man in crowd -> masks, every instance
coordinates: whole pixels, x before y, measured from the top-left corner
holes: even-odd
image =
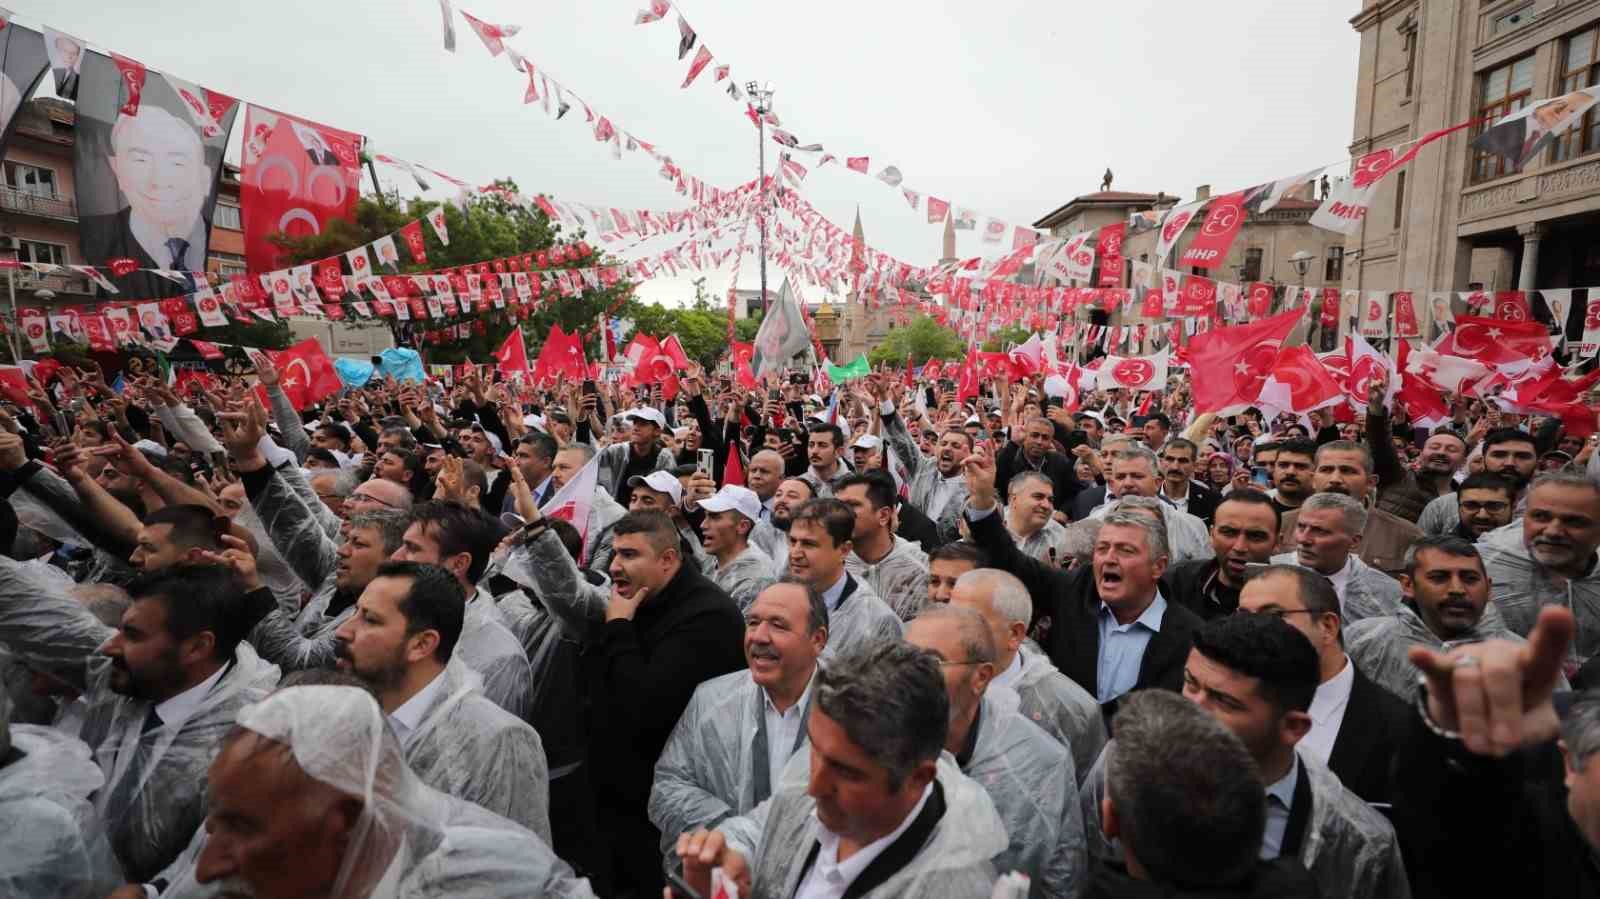
[[[1508,527],[1489,533],[1478,545],[1491,586],[1490,597],[1509,630],[1525,637],[1530,634],[1542,606],[1556,604],[1571,608],[1577,621],[1570,662],[1574,668],[1600,652],[1600,626],[1595,619],[1600,606],[1600,569],[1596,565],[1596,549],[1600,544],[1600,485],[1584,474],[1570,471],[1542,473],[1528,490],[1521,528]]]
[[[1179,511],[1187,513],[1210,524],[1219,498],[1215,491],[1194,479],[1199,452],[1195,443],[1182,437],[1169,439],[1159,447],[1159,460],[1162,466],[1163,478],[1157,495]],[[1145,425],[1148,432],[1150,423]]]
[[[707,559],[704,573],[737,603],[741,611],[748,609],[759,593],[773,583],[777,575],[777,564],[763,552],[748,542],[762,508],[756,494],[746,488],[730,484],[723,487],[712,497],[698,501],[698,507],[706,514],[701,527]]]
[[[1362,541],[1368,511],[1351,497],[1336,493],[1312,494],[1299,508],[1294,533],[1295,551],[1271,557],[1274,564],[1296,564],[1312,569],[1330,580],[1340,601],[1340,616],[1346,626],[1362,619],[1391,614],[1400,602],[1400,587],[1394,579],[1366,565],[1354,552]]]
[[[1535,475],[1538,465],[1538,451],[1534,436],[1515,428],[1498,428],[1488,432],[1482,443],[1483,471],[1499,475],[1509,481],[1517,495],[1513,518],[1522,515],[1526,507],[1528,496],[1527,490]],[[1459,494],[1453,492],[1440,495],[1428,503],[1417,523],[1425,534],[1440,535],[1452,532],[1459,523]]]
[[[1338,440],[1323,444],[1317,449],[1311,483],[1315,493],[1333,493],[1350,497],[1367,508],[1367,518],[1361,535],[1359,558],[1367,565],[1392,577],[1400,571],[1407,546],[1423,534],[1413,523],[1368,504],[1368,497],[1378,481],[1368,450],[1359,444]],[[1293,548],[1299,510],[1292,510],[1283,514],[1279,548],[1286,550]]]
[[[1147,417],[1140,429],[1141,437],[1147,448],[1154,452],[1159,452],[1168,440],[1171,430],[1171,419],[1163,413],[1157,412]]]
[[[1104,764],[1105,786],[1097,808],[1103,835],[1121,845],[1124,866],[1101,860],[1093,869],[1087,896],[1132,896],[1148,894],[1147,881],[1163,895],[1310,897],[1318,894],[1315,883],[1299,864],[1289,859],[1258,860],[1265,826],[1267,798],[1258,768],[1241,740],[1194,704],[1165,691],[1142,691],[1127,698],[1114,720],[1118,740],[1108,748]]]
[[[532,431],[515,441],[514,460],[531,491],[535,505],[542,506],[560,489],[553,476],[553,467],[558,448],[555,440],[549,435],[540,431]],[[514,499],[508,490],[502,508],[494,511],[501,513],[514,511]]]
[[[1066,746],[1073,758],[1074,771],[1081,782],[1106,742],[1106,727],[1095,698],[1059,671],[1048,659],[1029,647],[1026,635],[1033,606],[1022,582],[1010,574],[994,569],[978,569],[960,575],[949,601],[950,605],[972,609],[986,621],[995,647],[995,671],[992,685],[1014,691],[1020,699],[1019,712]]]
[[[1035,896],[1069,896],[1080,890],[1084,874],[1084,841],[1082,816],[1076,801],[1077,782],[1069,751],[1017,712],[1018,695],[1007,689],[991,690],[996,652],[988,626],[980,614],[965,607],[953,604],[929,608],[907,626],[906,641],[938,658],[949,703],[949,721],[945,746],[966,776],[983,785],[1004,823],[1010,846],[993,860],[998,871],[1019,870],[1030,878]]]
[[[941,541],[948,542],[960,539],[959,518],[967,500],[967,486],[962,473],[962,460],[972,453],[973,439],[963,431],[950,429],[939,435],[936,456],[925,456],[917,446],[897,412],[895,403],[882,383],[874,379],[871,385],[874,398],[878,400],[880,418],[887,443],[910,474],[908,482],[911,503],[935,523]]]
[[[893,609],[903,622],[911,620],[923,606],[929,557],[918,545],[894,534],[894,523],[897,495],[892,477],[880,468],[845,476],[834,483],[834,497],[850,507],[856,518],[846,567],[852,576],[868,586]]]
[[[1112,454],[1108,478],[1109,496],[1114,499],[1090,513],[1092,517],[1098,517],[1121,501],[1136,498],[1145,498],[1154,501],[1148,506],[1159,515],[1168,536],[1168,543],[1175,553],[1173,561],[1179,562],[1202,558],[1210,554],[1206,523],[1199,518],[1173,507],[1170,503],[1156,498],[1164,482],[1156,453],[1136,444],[1130,444],[1125,448]]]
[[[1391,789],[1389,773],[1394,748],[1408,718],[1408,706],[1376,684],[1365,666],[1345,652],[1338,599],[1327,579],[1299,565],[1274,565],[1252,574],[1240,596],[1240,612],[1275,617],[1290,624],[1310,641],[1318,656],[1318,683],[1308,710],[1312,725],[1296,747],[1329,767],[1351,791],[1370,803],[1388,803]],[[1393,620],[1386,617],[1367,619],[1370,623]]]
[[[695,691],[657,761],[649,803],[650,820],[662,833],[662,848],[669,864],[675,864],[678,835],[700,828],[712,827],[731,816],[745,814],[772,796],[791,757],[805,746],[807,721],[812,705],[817,662],[828,642],[828,612],[820,594],[809,585],[792,577],[763,589],[745,613],[744,653],[748,668],[705,681]]]
[[[1457,537],[1426,537],[1413,544],[1407,553],[1405,570],[1400,579],[1404,600],[1392,616],[1363,620],[1346,632],[1346,648],[1363,673],[1399,697],[1412,699],[1418,674],[1408,659],[1409,648],[1420,645],[1444,653],[1457,646],[1494,639],[1519,642],[1523,639],[1505,628],[1498,612],[1489,607],[1490,584],[1478,551],[1473,545]]]
[[[1429,502],[1452,492],[1454,476],[1465,462],[1468,446],[1460,435],[1442,426],[1429,435],[1423,446],[1415,470],[1405,464],[1398,455],[1392,442],[1389,413],[1384,401],[1387,380],[1380,375],[1369,382],[1369,401],[1364,422],[1366,441],[1373,463],[1373,472],[1378,480],[1377,509],[1391,514],[1406,522],[1416,522]]]
[[[859,644],[878,639],[898,639],[901,629],[900,619],[870,585],[854,577],[848,569],[847,560],[852,552],[856,515],[850,507],[837,499],[818,499],[805,502],[792,513],[789,530],[789,573],[803,580],[822,595],[829,612],[830,632],[827,654],[831,656],[850,652]]]
[[[1286,513],[1299,507],[1313,491],[1311,480],[1315,465],[1316,446],[1310,440],[1302,438],[1290,438],[1277,444],[1271,467],[1273,488],[1268,494],[1281,513]],[[1261,454],[1258,450],[1257,457],[1259,463]]]
[[[1066,529],[1054,516],[1053,487],[1049,479],[1040,472],[1028,470],[1013,477],[1008,492],[1010,498],[1006,511],[1006,528],[1018,542],[1022,552],[1046,564],[1059,565],[1066,559],[1065,544]]]
[[[1493,530],[1511,523],[1516,499],[1516,489],[1502,475],[1479,471],[1463,480],[1458,490],[1457,505],[1460,520],[1452,535],[1474,543]]]
[[[809,482],[798,477],[781,480],[773,494],[771,509],[767,519],[759,523],[750,535],[750,542],[771,557],[780,572],[787,564],[789,553],[789,530],[795,510],[815,497]]]
[[[964,574],[982,566],[983,554],[972,542],[964,540],[943,545],[930,554],[927,581],[927,605],[949,603],[956,583]]]
[[[621,416],[631,425],[630,438],[627,442],[611,444],[600,450],[597,480],[600,489],[610,493],[622,506],[628,504],[632,478],[672,468],[675,462],[672,450],[661,441],[661,432],[666,426],[665,418],[659,410],[649,407],[630,409]]]
[[[1094,452],[1085,452],[1080,456],[1090,468],[1098,483],[1084,488],[1072,501],[1069,516],[1074,522],[1089,517],[1094,511],[1114,501],[1117,497],[1111,478],[1112,463],[1116,455],[1133,447],[1136,442],[1132,437],[1119,435],[1105,437]]]
[[[605,854],[619,890],[632,889],[653,897],[661,888],[660,835],[645,814],[655,762],[698,684],[743,666],[741,647],[742,624],[734,601],[685,559],[677,527],[660,512],[630,512],[613,527],[612,587],[603,625],[587,642],[582,671],[590,693],[590,768],[596,772],[594,798],[601,834],[611,839]]]
[[[768,521],[774,504],[776,492],[783,479],[785,463],[781,454],[771,450],[761,450],[751,458],[746,474],[746,486],[755,493],[761,504],[761,510],[758,521]]]
[[[1169,567],[1162,577],[1161,589],[1164,596],[1206,620],[1231,614],[1239,607],[1239,594],[1247,576],[1247,565],[1267,563],[1275,549],[1280,523],[1278,509],[1265,494],[1249,488],[1230,492],[1215,508],[1210,534],[1213,558],[1179,563]]]
[[[1062,520],[1076,495],[1085,487],[1073,472],[1073,460],[1054,450],[1056,435],[1055,426],[1048,418],[1036,417],[1026,421],[1020,441],[1013,439],[996,456],[998,485],[1004,485],[1000,501],[1008,506],[1012,503],[1010,489],[1017,477],[1025,472],[1033,472],[1042,477],[1051,490],[1052,510],[1060,510]]]
[[[1035,620],[1048,616],[1052,622],[1042,642],[1053,664],[1098,699],[1107,718],[1114,713],[1114,700],[1131,690],[1153,686],[1177,690],[1191,635],[1201,620],[1185,609],[1169,604],[1161,595],[1157,584],[1168,563],[1166,532],[1147,515],[1117,512],[1105,513],[1095,547],[1092,567],[1066,571],[1046,566],[1021,554],[998,520],[993,460],[981,453],[964,460],[972,499],[967,515],[974,542],[989,556],[991,566],[1016,575],[1029,590]]]
[[[539,735],[527,724],[484,697],[479,675],[452,658],[462,633],[466,607],[460,583],[452,573],[437,566],[411,562],[385,562],[377,570],[357,601],[356,614],[342,623],[335,634],[338,665],[372,687],[412,769],[428,786],[491,810],[550,840],[548,767]]]
[[[279,669],[261,660],[244,637],[272,599],[257,583],[248,592],[230,570],[218,565],[184,566],[147,576],[129,586],[133,601],[117,630],[102,625],[85,606],[64,592],[59,579],[44,570],[0,557],[0,644],[35,670],[47,672],[78,689],[87,704],[80,736],[93,750],[106,779],[96,801],[125,877],[146,884],[181,853],[207,814],[206,790],[193,771],[214,757],[239,708],[264,696],[277,684]]]
[[[818,669],[812,711],[806,723],[811,758],[806,778],[775,787],[774,797],[753,816],[727,819],[714,830],[681,835],[676,848],[688,885],[704,896],[710,896],[710,871],[718,866],[739,885],[741,895],[817,895],[986,896],[997,876],[991,859],[1007,849],[1006,829],[985,789],[961,773],[953,759],[943,754],[950,723],[949,701],[937,659],[920,649],[895,640],[873,642]]]
[[[807,456],[810,466],[800,477],[811,487],[814,496],[821,498],[831,497],[833,481],[849,471],[842,455],[844,448],[844,438],[842,429],[834,425],[814,421],[808,429]]]

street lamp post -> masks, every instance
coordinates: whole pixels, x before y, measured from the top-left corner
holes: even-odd
[[[768,310],[767,265],[767,203],[768,197],[765,173],[764,151],[765,147],[764,130],[765,116],[771,109],[771,101],[774,91],[770,81],[764,87],[753,81],[749,81],[745,87],[751,98],[756,115],[758,128],[758,187],[760,198],[757,217],[759,233],[759,265],[761,302],[764,316]]]
[[[1299,290],[1302,298],[1304,297],[1305,285],[1305,280],[1312,263],[1317,257],[1302,249],[1297,251],[1289,257],[1288,261],[1297,273]],[[1324,327],[1324,337],[1327,331]],[[1323,344],[1328,342],[1324,339]]]

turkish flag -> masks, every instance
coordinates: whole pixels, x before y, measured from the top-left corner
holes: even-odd
[[[1260,391],[1258,405],[1284,412],[1302,414],[1342,402],[1345,394],[1343,390],[1309,348],[1302,345],[1280,350]]]
[[[1392,361],[1372,347],[1365,339],[1358,335],[1347,335],[1345,343],[1345,387],[1351,406],[1358,410],[1364,410],[1368,405],[1368,395],[1372,380],[1380,375],[1386,379],[1385,408],[1389,408],[1399,387],[1396,369]]]
[[[110,325],[104,315],[83,315],[81,319],[84,332],[91,350],[109,352],[115,350],[116,345],[111,333]]]
[[[969,352],[965,361],[960,368],[957,389],[957,397],[959,402],[964,402],[979,395],[980,390],[978,369],[976,364],[977,352]]]
[[[1245,192],[1240,191],[1213,199],[1207,214],[1197,234],[1180,258],[1180,265],[1210,270],[1221,266],[1243,224],[1246,217],[1242,204]]]
[[[421,219],[410,222],[399,230],[401,236],[415,262],[422,265],[427,265],[427,260],[425,246],[422,232]]]
[[[1122,357],[1109,355],[1104,358],[1098,370],[1096,386],[1100,389],[1123,389],[1149,391],[1163,390],[1167,386],[1168,350],[1156,354],[1139,357]]]
[[[338,392],[342,385],[332,363],[314,338],[308,338],[280,352],[269,352],[268,356],[280,374],[280,386],[296,410],[302,410]]]
[[[680,343],[675,335],[670,336],[659,343],[659,353],[654,360],[652,370],[655,380],[661,380],[674,376],[677,371],[686,371],[689,367],[689,361]]]
[[[1164,291],[1155,288],[1145,290],[1142,303],[1141,312],[1142,316],[1148,319],[1154,319],[1162,317],[1164,313],[1163,307]]]
[[[584,356],[579,335],[575,333],[568,335],[558,325],[554,325],[541,350],[534,374],[540,379],[552,378],[560,372],[575,380],[582,380],[587,376],[588,366]]]
[[[5,365],[0,367],[0,395],[14,403],[24,406],[32,406],[32,400],[28,397],[29,386],[25,374],[19,366]]]
[[[190,342],[204,359],[211,360],[219,360],[224,358],[224,354],[221,349],[217,344],[205,341],[198,340],[191,338]]]
[[[1525,322],[1532,319],[1527,293],[1519,290],[1495,291],[1494,298],[1495,317],[1506,321],[1517,322]]]
[[[1250,282],[1247,291],[1247,314],[1253,319],[1269,315],[1274,297],[1274,286],[1264,282]]]
[[[1186,352],[1191,366],[1193,399],[1196,413],[1214,412],[1223,415],[1231,415],[1255,403],[1283,343],[1298,322],[1301,313],[1295,309],[1264,320],[1236,326],[1212,329],[1192,337]]]
[[[751,367],[751,362],[753,355],[753,344],[747,343],[733,342],[732,347],[732,359],[736,383],[743,389],[755,389],[758,383]]]
[[[495,353],[496,364],[499,370],[508,374],[525,373],[529,371],[524,338],[520,327],[514,327]]]
[[[1490,366],[1532,359],[1537,360],[1549,354],[1551,344],[1547,326],[1535,321],[1515,321],[1468,316],[1459,316],[1456,320],[1456,329],[1434,348],[1438,353],[1474,359]]]
[[[846,167],[859,173],[866,174],[869,168],[869,157],[849,157],[846,161]]]
[[[1413,374],[1408,371],[1409,342],[1401,341],[1398,347],[1398,364],[1401,386],[1394,396],[1404,406],[1412,423],[1429,430],[1450,420],[1449,408],[1439,390],[1422,377]]]
[[[935,358],[931,358],[924,364],[922,372],[923,377],[927,382],[932,383],[936,382],[943,373],[944,365],[942,360]]]
[[[745,474],[737,443],[730,443],[728,454],[723,473],[723,485],[732,485],[745,486]]]

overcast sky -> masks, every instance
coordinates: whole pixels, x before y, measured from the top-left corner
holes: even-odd
[[[1122,0],[1095,5],[1047,0],[809,0],[803,3],[691,0],[680,8],[737,81],[772,81],[783,127],[839,156],[870,156],[873,173],[892,162],[910,187],[1024,226],[1078,195],[1096,190],[1108,165],[1119,189],[1192,196],[1198,184],[1233,190],[1344,159],[1352,128],[1358,37],[1348,24],[1357,0],[1207,0]],[[642,153],[613,160],[584,123],[580,107],[559,122],[522,103],[525,81],[503,57],[492,58],[458,15],[456,54],[443,52],[437,0],[274,0],[255,3],[77,0],[6,0],[24,25],[53,27],[201,85],[368,136],[373,149],[428,165],[474,183],[511,176],[523,190],[606,206],[679,209],[684,204]],[[688,62],[676,59],[676,16],[646,26],[632,24],[646,0],[458,0],[456,7],[486,21],[523,26],[509,43],[623,128],[656,144],[685,169],[726,188],[755,177],[757,135],[742,110],[706,72],[688,91],[679,89]],[[927,265],[939,256],[942,229],[909,209],[897,189],[802,154],[807,199],[844,228],[860,207],[868,243],[907,261]],[[642,286],[645,298],[677,303],[691,295],[687,280],[662,279]],[[962,232],[960,255],[983,253],[975,232]],[[739,286],[756,286],[754,257],[744,264]],[[708,276],[713,291],[726,289],[727,270]],[[414,192],[395,172],[379,167],[380,177]],[[236,161],[240,116],[229,158]]]

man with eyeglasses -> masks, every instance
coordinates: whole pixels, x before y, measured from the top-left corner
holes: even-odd
[[[1285,621],[1307,637],[1318,654],[1319,682],[1309,708],[1311,727],[1297,745],[1300,751],[1311,755],[1329,767],[1350,790],[1368,802],[1388,802],[1390,793],[1389,763],[1409,720],[1409,706],[1378,685],[1347,655],[1341,639],[1341,621],[1338,598],[1328,580],[1310,569],[1294,565],[1272,565],[1252,575],[1241,590],[1238,613],[1268,615]],[[1375,624],[1393,619],[1367,619]]]
[[[1491,531],[1512,521],[1515,498],[1515,490],[1511,483],[1499,474],[1487,472],[1479,472],[1468,477],[1461,485],[1457,494],[1459,523],[1453,535],[1468,541],[1476,541]]]
[[[345,515],[351,515],[377,511],[409,512],[412,506],[412,495],[407,488],[392,481],[375,477],[356,486],[344,503]]]

